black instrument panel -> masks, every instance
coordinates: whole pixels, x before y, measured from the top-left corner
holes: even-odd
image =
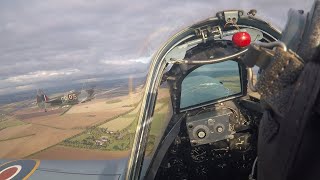
[[[220,109],[219,111],[209,112],[198,114],[194,116],[188,117],[187,116],[186,123],[186,124],[191,145],[196,146],[206,144],[211,144],[222,140],[229,139],[233,139],[234,135],[233,135],[235,132],[229,120],[233,113],[230,109],[224,108],[226,109]]]
[[[251,110],[246,109],[241,103],[240,99],[233,100],[201,108],[187,112],[187,115],[181,123],[180,131],[178,135],[170,146],[165,156],[162,161],[159,169],[157,173],[156,179],[209,179],[213,177],[228,179],[247,179],[252,167],[253,162],[256,157],[257,129],[257,120],[261,117],[261,113],[253,114]],[[229,173],[224,174],[225,170]],[[238,174],[234,177],[232,174]]]

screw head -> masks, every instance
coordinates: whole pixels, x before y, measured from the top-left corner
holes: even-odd
[[[222,126],[218,126],[216,129],[218,133],[222,133],[224,129],[223,128]]]
[[[206,134],[204,131],[199,131],[198,134],[197,134],[200,139],[201,139],[205,138]]]

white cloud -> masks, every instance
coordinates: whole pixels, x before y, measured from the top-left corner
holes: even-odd
[[[309,10],[313,0],[302,1],[298,0],[283,0],[273,1],[257,0],[253,1],[247,0],[209,0],[199,1],[191,0],[177,1],[165,0],[159,1],[137,0],[133,2],[126,0],[109,1],[103,0],[63,0],[49,1],[31,0],[25,1],[12,0],[8,1],[0,1],[0,91],[5,93],[8,89],[25,89],[32,88],[28,85],[54,87],[58,85],[68,84],[71,78],[73,82],[92,81],[99,81],[102,77],[125,76],[132,74],[145,73],[147,66],[151,59],[150,55],[154,53],[169,37],[180,29],[198,21],[214,15],[218,11],[226,9],[240,9],[249,10],[253,8],[258,10],[257,16],[267,20],[280,27],[284,27],[289,8]]]
[[[104,80],[106,78],[91,78],[87,79],[82,79],[74,81],[74,83],[85,83],[96,82]]]
[[[131,59],[127,60],[127,61],[135,63],[140,63],[147,64],[151,61],[151,57],[153,56],[149,57],[143,57],[135,59]]]
[[[78,70],[80,69],[61,69],[63,70],[55,71],[41,71],[31,72],[27,74],[10,77],[4,80],[5,81],[10,83],[14,83],[29,82],[30,80],[33,82],[47,80],[47,79],[59,77],[72,75],[80,71]]]
[[[151,57],[142,57],[134,59],[116,60],[117,59],[109,60],[101,60],[100,62],[106,65],[131,65],[139,63],[146,64],[147,64],[151,61]]]
[[[22,92],[28,90],[32,90],[36,88],[32,85],[22,85],[24,86],[8,87],[4,88],[0,88],[0,95],[4,95],[6,94],[13,93]]]
[[[30,90],[34,89],[34,86],[32,85],[25,85],[21,86],[18,86],[14,89],[22,91],[26,90]]]
[[[101,60],[100,62],[106,65],[129,65],[133,63],[125,60]]]

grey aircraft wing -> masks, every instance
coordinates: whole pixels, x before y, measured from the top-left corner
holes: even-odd
[[[38,168],[33,172],[29,178],[31,180],[55,180],[59,179],[78,180],[88,180],[86,179],[95,180],[116,180],[123,179],[124,174],[127,163],[127,159],[118,159],[114,160],[76,160],[72,161],[60,160],[41,160]],[[20,160],[15,164],[11,166],[18,165],[22,166],[21,170],[12,180],[19,179],[19,174],[24,172],[22,171],[29,168],[27,162],[24,166],[23,164],[25,160]],[[0,167],[6,163],[11,162],[10,160],[0,160]],[[29,165],[32,166],[32,164]]]

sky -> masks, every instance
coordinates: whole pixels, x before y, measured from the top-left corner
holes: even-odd
[[[228,9],[258,10],[257,16],[267,20],[280,29],[284,27],[287,17],[287,13],[290,8],[309,10],[314,0],[279,0],[275,1],[255,0],[162,0],[155,1],[151,0],[55,0],[48,1],[38,0],[0,0],[0,95],[38,88],[48,88],[58,84],[62,85],[71,82],[78,82],[95,81],[105,78],[115,79],[120,76],[132,74],[138,75],[146,73],[152,54],[173,34],[183,28],[203,19],[214,16],[217,11]]]

